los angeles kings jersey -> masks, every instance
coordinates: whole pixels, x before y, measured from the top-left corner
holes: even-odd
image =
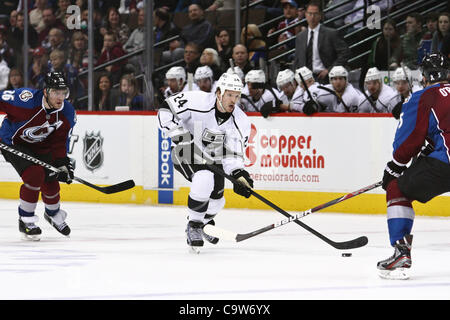
[[[182,128],[188,131],[192,134],[195,145],[202,150],[205,159],[211,158],[215,161],[222,163],[224,171],[229,174],[236,169],[240,169],[244,168],[244,153],[248,140],[250,132],[250,123],[246,114],[236,105],[230,117],[222,122],[217,120],[216,115],[216,95],[213,93],[208,93],[201,91],[191,91],[189,92],[183,92],[170,97],[164,101],[166,101],[170,109],[161,108],[158,113],[159,127],[170,137],[173,133]]]
[[[52,153],[54,158],[62,158],[66,156],[68,151],[71,132],[76,122],[76,115],[74,107],[68,101],[64,100],[63,108],[50,110],[46,109],[43,104],[44,95],[42,90],[37,90],[24,88],[13,90],[8,90],[0,91],[0,111],[5,112],[6,116],[3,121],[0,128],[0,138],[2,142],[11,145],[24,145],[30,148],[34,152],[38,154],[43,154]]]
[[[365,96],[358,108],[358,112],[363,113],[390,113],[397,104],[401,100],[395,89],[394,89],[387,85],[383,84],[377,100],[375,101],[369,101]],[[371,100],[370,94],[367,89],[365,92],[367,96]]]

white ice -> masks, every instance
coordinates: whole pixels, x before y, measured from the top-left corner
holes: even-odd
[[[450,218],[416,217],[413,230],[414,238],[412,255],[413,263],[410,279],[393,281],[379,278],[376,271],[376,262],[392,255],[393,249],[389,246],[385,215],[359,215],[328,213],[315,213],[303,218],[303,222],[335,241],[343,241],[366,235],[370,241],[365,247],[346,251],[353,253],[352,257],[341,257],[343,251],[337,250],[297,225],[292,223],[239,243],[220,241],[216,246],[206,243],[199,255],[190,254],[185,241],[186,211],[184,207],[104,204],[96,203],[63,203],[62,207],[68,212],[68,223],[72,230],[70,238],[63,237],[42,218],[43,207],[40,202],[36,211],[40,218],[39,224],[43,231],[40,242],[21,241],[18,229],[17,200],[0,200],[0,299],[149,299],[168,300],[193,299],[225,300],[300,299],[450,299]],[[272,210],[246,210],[224,209],[216,219],[216,225],[238,232],[249,232],[283,219],[282,215]]]

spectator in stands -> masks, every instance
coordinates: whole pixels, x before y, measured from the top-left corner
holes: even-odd
[[[43,13],[44,9],[48,6],[48,0],[36,0],[35,3],[35,8],[29,12],[29,22],[38,33],[45,29],[45,24],[43,20]]]
[[[81,31],[78,31],[73,34],[71,41],[71,45],[69,49],[68,56],[68,63],[72,65],[76,69],[80,72],[88,68],[88,63],[87,39]]]
[[[67,28],[65,26],[61,21],[57,19],[54,13],[54,9],[52,7],[48,7],[43,10],[42,17],[42,19],[45,25],[45,28],[38,34],[39,44],[45,47],[48,47],[48,35],[51,29],[55,28],[61,30],[65,33],[67,32]]]
[[[218,53],[221,60],[222,70],[223,71],[224,71],[229,68],[229,59],[232,58],[232,48],[230,40],[230,35],[228,30],[222,28],[217,30],[215,39],[216,43],[216,44],[215,48]]]
[[[129,27],[124,23],[120,23],[120,15],[116,7],[110,7],[107,12],[107,14],[100,30],[100,31],[103,36],[108,32],[115,34],[117,41],[124,45],[128,39],[130,32]]]
[[[59,49],[55,49],[50,53],[50,57],[49,72],[61,72],[64,76],[67,83],[70,91],[70,95],[69,100],[73,102],[76,98],[83,96],[84,92],[84,89],[78,77],[78,71],[70,64],[66,63],[65,52]]]
[[[14,39],[11,45],[16,52],[16,53],[21,52],[24,40],[24,27],[25,29],[24,20],[24,16],[23,12],[19,12],[17,15],[16,27],[12,33],[12,38]],[[35,48],[38,44],[38,35],[32,26],[28,26],[28,43],[30,48]]]
[[[355,2],[356,1],[352,1],[348,2],[348,0],[333,0],[328,2],[329,3],[325,6],[328,8],[336,6],[339,6],[334,9],[328,11],[324,13],[325,20],[329,20],[339,16],[341,16],[341,18],[333,20],[332,22],[329,22],[330,27],[337,28],[338,28],[344,25],[345,13],[348,12],[354,8]]]
[[[450,59],[450,32],[449,34],[448,32],[443,41],[441,52]],[[450,72],[449,75],[450,77]]]
[[[69,0],[58,0],[57,9],[55,13],[56,18],[62,22],[63,24],[65,21],[65,17],[67,10],[67,9],[71,4]]]
[[[139,93],[137,81],[135,77],[131,74],[126,74],[121,77],[120,83],[120,93],[117,101],[115,106],[128,106],[132,110],[144,110],[144,101],[143,96]]]
[[[444,12],[439,14],[438,19],[438,27],[436,31],[434,32],[432,40],[432,52],[435,53],[439,52],[442,50],[442,46],[445,36],[449,33],[450,23],[450,15],[448,12]]]
[[[224,0],[178,0],[177,6],[176,7],[174,11],[177,12],[188,12],[189,8],[189,6],[193,4],[197,4],[201,6],[203,8],[208,11],[214,11],[223,6]]]
[[[296,38],[296,49],[294,65],[295,69],[305,66],[312,71],[315,79],[319,82],[324,83],[328,83],[328,72],[334,66],[338,65],[345,66],[350,56],[350,51],[345,41],[341,38],[336,30],[326,27],[320,23],[322,16],[320,2],[312,0],[306,7],[306,17],[308,25],[308,29],[299,33]]]
[[[0,57],[5,60],[9,67],[11,68],[15,66],[14,50],[8,45],[7,40],[7,31],[5,26],[4,25],[0,25]]]
[[[102,73],[97,79],[96,85],[94,91],[94,106],[95,110],[103,111],[108,110],[114,110],[114,102],[117,101],[117,98],[114,98],[112,84],[112,79],[109,73]]]
[[[260,68],[260,59],[266,59],[267,55],[266,50],[267,50],[267,46],[257,25],[253,24],[249,24],[246,28],[242,28],[241,33],[241,44],[245,45],[248,49],[248,58],[250,62],[256,68]]]
[[[170,19],[170,14],[165,8],[159,8],[154,11],[155,36],[154,39],[155,43],[157,43],[167,39],[175,36],[179,34],[180,30]],[[168,43],[161,48],[164,50],[168,50],[169,46]],[[179,40],[178,42],[179,46],[180,44]]]
[[[418,68],[418,64],[420,63],[420,59],[423,55],[431,50],[431,35],[425,33],[422,27],[423,20],[421,15],[418,13],[408,13],[406,20],[406,33],[403,38],[402,43],[402,60],[409,68],[414,70]],[[401,61],[396,61],[399,66]]]
[[[13,13],[18,7],[19,0],[10,0],[6,1],[0,1],[0,24],[4,23],[10,18]],[[17,10],[16,13],[17,15]]]
[[[8,66],[8,65],[4,59],[0,56],[0,90],[4,90],[7,87],[9,78],[10,69]]]
[[[268,32],[269,35],[278,30],[283,29],[291,25],[297,24],[300,20],[298,15],[298,11],[299,7],[295,0],[282,0],[281,3],[283,7],[283,13],[284,19],[280,22],[276,28],[271,28]],[[294,37],[298,33],[307,27],[299,25],[289,29],[278,35],[278,43],[292,37]],[[295,47],[295,39],[293,38],[291,42],[290,40],[284,48],[289,47],[287,48],[291,49]]]
[[[397,63],[401,58],[401,40],[397,30],[395,21],[391,19],[384,20],[382,27],[382,34],[373,42],[370,54],[368,60],[368,64],[369,68],[376,67],[380,70],[394,69],[398,67]]]
[[[33,52],[32,62],[29,69],[29,79],[32,87],[39,89],[43,89],[45,84],[44,80],[48,70],[48,61],[49,59],[47,54],[45,48],[41,47],[37,47]]]
[[[190,4],[188,14],[191,22],[190,24],[182,28],[180,36],[185,43],[193,42],[199,45],[202,49],[205,48],[214,46],[214,30],[212,24],[204,18],[204,10],[200,5],[196,4]]]
[[[435,12],[430,12],[432,13],[427,14],[426,19],[426,28],[432,35],[437,30],[438,20],[439,13]]]
[[[17,68],[12,68],[9,73],[8,82],[8,84],[5,90],[14,90],[25,87],[24,86],[24,80],[22,72]]]
[[[200,62],[201,66],[209,66],[212,71],[214,80],[218,80],[222,74],[221,62],[217,52],[215,49],[209,48],[205,48],[207,49],[204,49],[200,57]]]
[[[95,65],[97,66],[116,59],[126,54],[122,47],[121,43],[117,41],[115,33],[107,32],[104,36],[103,46],[100,57]],[[113,84],[118,82],[122,74],[123,65],[124,67],[128,61],[126,59],[115,63],[106,67],[105,66],[106,71],[110,72],[112,76],[113,80]]]
[[[238,44],[233,47],[232,56],[235,66],[239,67],[241,69],[245,76],[249,71],[253,69],[253,67],[250,63],[248,58],[249,58],[248,52],[246,47],[242,44]]]
[[[55,28],[52,28],[48,34],[49,46],[47,49],[48,54],[55,50],[60,50],[64,52],[67,59],[68,45],[65,40],[65,36],[63,31],[59,29]]]
[[[184,54],[184,61],[183,66],[185,69],[186,73],[190,73],[194,74],[196,69],[200,66],[200,46],[193,42],[189,42],[185,47]]]

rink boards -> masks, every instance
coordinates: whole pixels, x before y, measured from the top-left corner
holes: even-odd
[[[385,165],[391,158],[393,137],[398,122],[389,115],[320,114],[311,118],[300,114],[285,114],[265,119],[256,114],[249,114],[252,128],[245,151],[246,167],[254,181],[256,191],[286,210],[301,211],[318,205],[381,180]],[[113,112],[93,113],[79,112],[69,145],[69,156],[76,159],[75,175],[96,185],[109,185],[133,178],[137,186],[131,190],[111,195],[106,195],[80,184],[62,185],[61,198],[66,201],[87,201],[117,203],[156,204],[169,204],[186,205],[190,185],[173,167],[170,157],[170,141],[158,130],[158,121],[155,112]],[[330,212],[386,213],[385,191],[380,188],[324,210]],[[0,155],[0,198],[18,199],[20,183],[19,177],[12,167]],[[450,194],[445,194],[424,205],[414,202],[416,213],[422,215],[450,216]],[[266,205],[254,198],[246,199],[233,193],[231,184],[227,182],[225,191],[226,207],[266,209]]]

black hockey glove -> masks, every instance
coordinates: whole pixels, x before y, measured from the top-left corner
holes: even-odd
[[[266,118],[272,113],[275,113],[280,111],[281,100],[277,100],[279,99],[268,102],[267,102],[261,107],[260,111],[263,117]]]
[[[403,172],[407,167],[405,166],[400,166],[396,164],[392,161],[388,162],[384,171],[384,173],[382,181],[382,187],[385,191],[390,182],[395,179],[399,178]]]
[[[232,177],[236,179],[239,183],[234,183],[233,189],[235,193],[236,193],[247,198],[251,197],[251,188],[253,188],[253,181],[250,177],[249,173],[246,171],[242,169],[235,169],[231,174]]]
[[[57,175],[56,179],[61,182],[64,182],[68,184],[71,184],[74,177],[75,161],[74,159],[67,157],[63,158],[60,158],[55,160],[55,165],[60,171]]]
[[[303,108],[303,112],[307,115],[311,115],[317,112],[318,112],[318,108],[316,103],[312,100],[308,100],[305,104]]]
[[[402,108],[403,103],[401,102],[400,102],[396,104],[392,111],[392,116],[393,114],[394,118],[398,120],[400,116]]]

